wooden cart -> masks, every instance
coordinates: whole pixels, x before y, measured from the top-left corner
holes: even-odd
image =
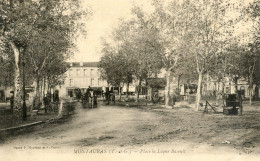
[[[242,100],[241,98],[237,98],[239,97],[235,94],[229,94],[226,96],[225,105],[223,107],[223,114],[228,115],[230,114],[237,115],[239,114],[242,115]]]
[[[242,111],[243,107],[242,105],[242,101],[241,97],[238,98],[236,94],[230,94],[226,95],[226,98],[223,105],[222,104],[223,110],[223,114],[228,115],[232,114],[233,115],[238,115],[238,114],[242,115]],[[207,100],[205,105],[201,104],[201,106],[205,106],[204,113],[208,113],[208,108],[210,107],[214,112],[215,113],[220,113],[217,111],[217,107],[220,107],[218,106],[211,105]]]

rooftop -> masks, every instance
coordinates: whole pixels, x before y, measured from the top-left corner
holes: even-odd
[[[70,62],[71,66],[74,67],[98,67],[99,66],[99,62]]]

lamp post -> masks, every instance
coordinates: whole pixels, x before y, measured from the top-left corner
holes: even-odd
[[[23,114],[22,117],[23,115],[23,120],[26,120],[27,114],[26,99],[25,83],[25,70],[24,69],[25,65],[24,56],[24,51],[23,54],[23,59],[22,63],[23,75],[23,99],[22,114]]]

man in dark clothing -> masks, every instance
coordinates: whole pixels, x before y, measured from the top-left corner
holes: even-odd
[[[47,113],[47,109],[49,106],[49,99],[47,95],[45,95],[43,99],[44,106],[45,112],[46,113]]]
[[[83,92],[81,99],[82,104],[85,104],[85,93]]]
[[[114,105],[115,103],[115,94],[113,92],[111,95],[111,99],[113,103]]]
[[[59,102],[59,94],[58,90],[55,90],[54,94],[53,95],[53,101],[55,102]]]
[[[105,96],[108,106],[110,102],[110,95],[108,91],[105,92]]]
[[[92,89],[89,85],[87,91],[88,92],[90,92]]]
[[[86,103],[89,103],[89,91],[86,91],[85,93],[85,97]]]
[[[14,105],[14,91],[9,92],[11,93],[10,101],[11,111],[13,111]]]
[[[97,107],[97,96],[96,92],[94,92],[93,101],[93,106],[96,107]]]

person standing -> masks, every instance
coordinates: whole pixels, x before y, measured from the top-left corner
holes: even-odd
[[[96,107],[97,107],[97,96],[96,92],[94,92],[93,99],[93,106]]]
[[[110,102],[110,94],[107,90],[105,94],[106,95],[106,99],[108,106]]]
[[[90,105],[92,109],[94,105],[94,91],[92,90],[91,89],[89,93],[90,101]]]
[[[114,105],[115,103],[115,94],[113,92],[111,95],[112,99],[111,99]]]
[[[47,113],[47,109],[49,106],[49,100],[47,95],[45,95],[43,99],[43,100],[44,105],[45,113]]]
[[[85,99],[88,106],[89,100],[89,92],[88,89],[85,93]]]

